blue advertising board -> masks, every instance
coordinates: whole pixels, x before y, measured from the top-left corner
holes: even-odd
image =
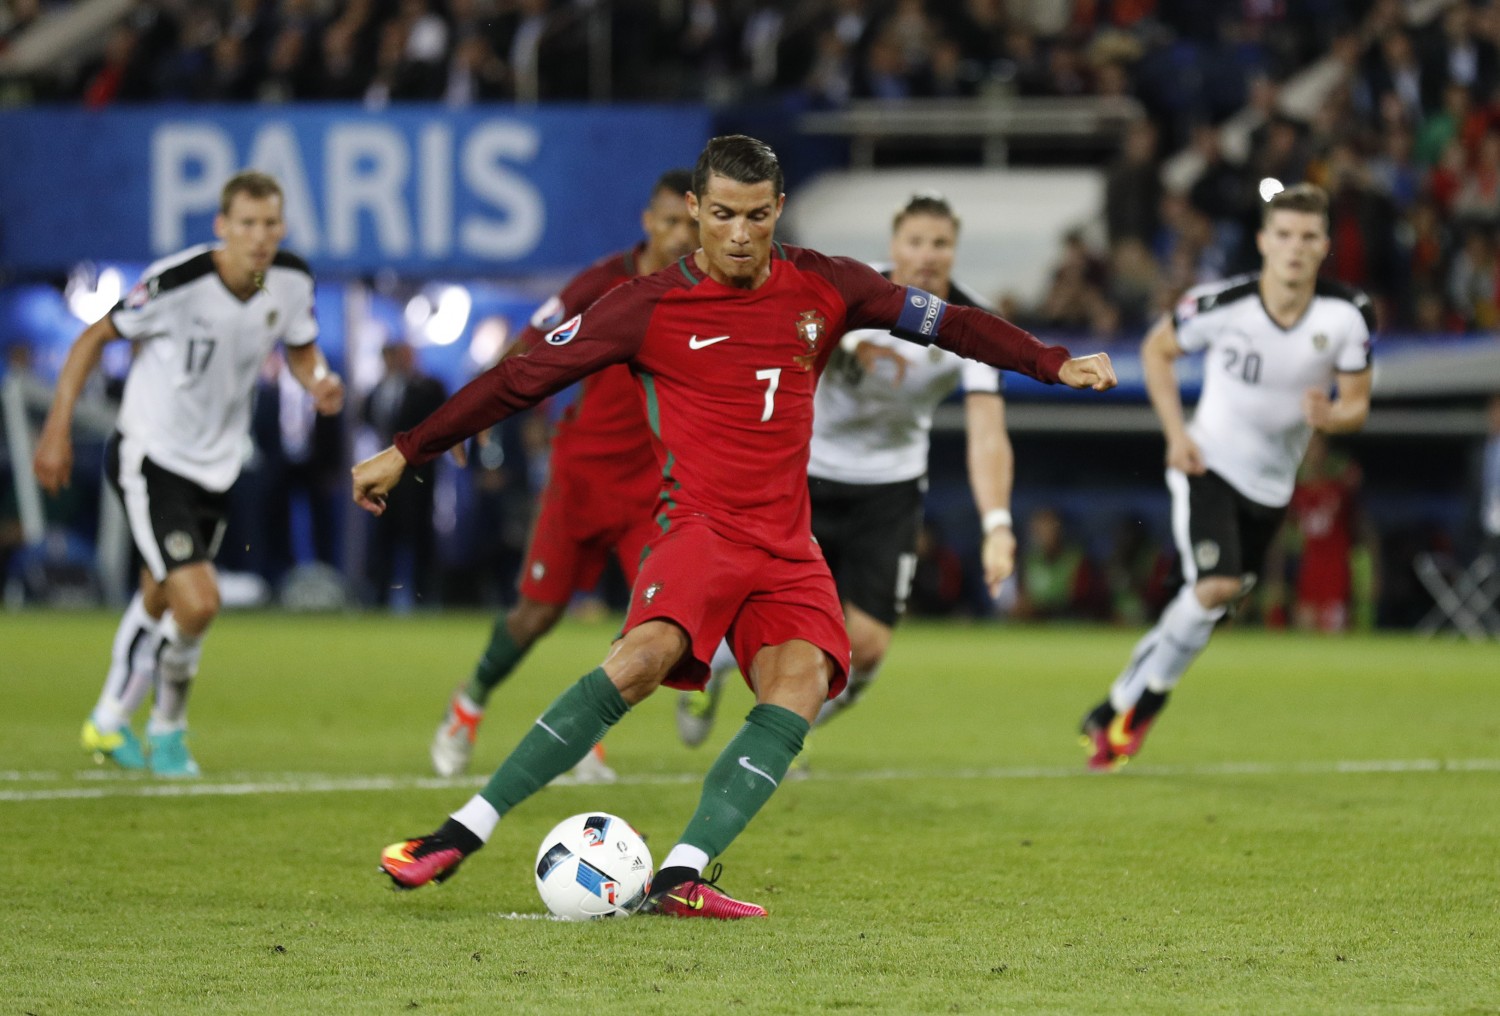
[[[711,115],[700,107],[643,106],[447,109],[415,105],[374,111],[348,106],[160,107],[115,110],[33,109],[0,112],[0,267],[17,272],[56,272],[84,259],[147,262],[209,238],[220,187],[236,170],[252,166],[275,175],[284,187],[289,248],[305,256],[320,273],[366,273],[389,269],[407,273],[510,274],[574,267],[639,238],[639,215],[652,183],[664,169],[692,164],[711,131]]]

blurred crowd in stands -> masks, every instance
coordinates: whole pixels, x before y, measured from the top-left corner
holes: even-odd
[[[87,59],[59,61],[5,93],[13,100],[80,103],[91,108],[143,102],[233,103],[352,102],[374,110],[405,100],[448,104],[663,100],[771,106],[788,112],[923,98],[1129,97],[1142,108],[1106,167],[1103,214],[1062,236],[1050,286],[1040,300],[988,288],[1003,314],[1040,332],[1132,341],[1187,288],[1255,268],[1258,213],[1269,188],[1312,180],[1330,191],[1333,249],[1325,274],[1371,292],[1385,332],[1431,335],[1491,330],[1500,322],[1500,0],[1223,0],[340,0],[140,0]],[[1103,551],[1079,543],[1065,512],[1043,507],[1021,520],[1022,558],[1006,607],[1021,617],[1141,620],[1153,616],[1176,582],[1167,539],[1126,518]],[[367,547],[382,603],[399,580],[410,583],[405,599],[495,600],[511,592],[493,577],[520,559],[530,496],[545,466],[545,438],[525,421],[504,428],[464,476],[462,497],[476,499],[475,544],[443,563],[432,544]],[[1294,514],[1286,561],[1322,548],[1319,534],[1334,528],[1343,611],[1337,625],[1370,618],[1381,567],[1355,505],[1359,470],[1337,459],[1317,458]],[[226,561],[274,574],[298,558],[337,561],[320,503],[340,502],[343,464],[325,436],[308,433],[262,475],[275,489],[251,502],[282,505],[289,489],[308,499],[314,548],[276,547],[273,560]],[[912,609],[946,614],[974,607],[967,566],[935,530],[924,538]],[[1272,582],[1266,615],[1314,627],[1330,627],[1334,612]],[[13,0],[0,14],[0,55],[47,13],[70,6],[45,0]],[[408,408],[389,390],[376,389],[363,420],[384,436]],[[268,396],[260,420],[272,430],[292,419]],[[413,377],[411,362],[396,362],[390,376]]]
[[[1320,182],[1333,194],[1334,253],[1327,274],[1376,295],[1384,331],[1434,334],[1489,329],[1500,317],[1500,2],[1405,4],[1392,0],[1247,0],[1220,4],[1175,0],[626,0],[610,4],[573,0],[141,0],[110,34],[101,52],[80,64],[61,63],[30,82],[35,99],[76,101],[92,107],[147,101],[225,102],[352,101],[377,109],[392,101],[467,103],[595,99],[781,102],[789,109],[842,106],[852,100],[976,96],[1131,96],[1147,114],[1128,130],[1109,172],[1104,224],[1066,237],[1049,295],[1034,307],[1003,298],[1003,309],[1038,327],[1102,337],[1132,336],[1186,287],[1254,268],[1254,232],[1265,180]],[[1297,106],[1283,94],[1312,68],[1331,63],[1338,71]],[[4,36],[12,40],[50,6],[43,0],[16,0]],[[1164,183],[1163,160],[1184,151],[1193,170]],[[1223,125],[1248,111],[1246,139]],[[1407,7],[1426,19],[1409,23]]]

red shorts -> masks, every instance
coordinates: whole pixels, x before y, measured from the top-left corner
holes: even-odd
[[[691,653],[677,664],[664,683],[677,689],[703,689],[709,676],[709,662],[725,634],[742,674],[749,675],[751,662],[760,649],[800,638],[822,649],[834,663],[828,697],[836,696],[846,684],[850,655],[850,645],[836,588],[824,559],[796,561],[774,556],[763,550],[724,539],[705,523],[679,520],[651,544],[634,586],[623,632],[649,620],[672,620],[691,638]]]
[[[596,587],[609,556],[613,552],[628,583],[634,584],[646,544],[662,532],[651,516],[656,503],[654,479],[647,498],[639,491],[622,491],[617,485],[593,483],[580,471],[563,467],[555,471],[541,498],[519,584],[519,593],[530,600],[553,605],[565,605],[575,592]]]

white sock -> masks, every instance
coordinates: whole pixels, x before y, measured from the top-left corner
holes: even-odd
[[[113,641],[110,666],[99,698],[91,715],[91,720],[102,733],[110,734],[126,726],[143,699],[150,680],[150,669],[144,674],[144,685],[137,687],[135,661],[144,648],[148,657],[157,637],[159,622],[146,611],[141,593],[137,591],[123,614]]]
[[[722,682],[729,673],[738,669],[738,664],[726,640],[721,640],[710,663],[710,675],[709,684],[706,690]]]
[[[1226,614],[1226,608],[1207,609],[1201,604],[1191,586],[1185,586],[1166,608],[1157,624],[1136,645],[1130,662],[1111,687],[1110,700],[1116,711],[1122,713],[1132,708],[1146,689],[1161,693],[1170,692],[1207,644],[1217,621]]]
[[[456,812],[452,813],[450,817],[471,831],[483,842],[487,842],[493,833],[500,819],[498,811],[480,795],[476,794]]]
[[[172,614],[168,612],[163,618],[160,628],[163,643],[158,662],[158,677],[156,685],[156,699],[148,725],[148,734],[162,734],[185,728],[187,701],[192,682],[197,673],[202,650],[202,636],[190,637],[181,632]]]
[[[673,867],[687,867],[700,875],[710,860],[709,855],[699,848],[680,843],[674,846],[662,863],[658,867],[658,871]]]
[[[824,703],[814,721],[813,726],[820,726],[853,705],[868,689],[875,680],[883,663],[883,659],[866,668],[851,667],[846,685],[839,695]]]

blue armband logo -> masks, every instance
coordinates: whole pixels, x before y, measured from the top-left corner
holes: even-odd
[[[581,324],[582,314],[576,316],[546,335],[545,342],[550,345],[557,346],[563,345],[572,340],[577,333]]]
[[[907,286],[902,309],[895,329],[930,339],[936,335],[947,306],[945,301],[925,291],[913,286]]]

